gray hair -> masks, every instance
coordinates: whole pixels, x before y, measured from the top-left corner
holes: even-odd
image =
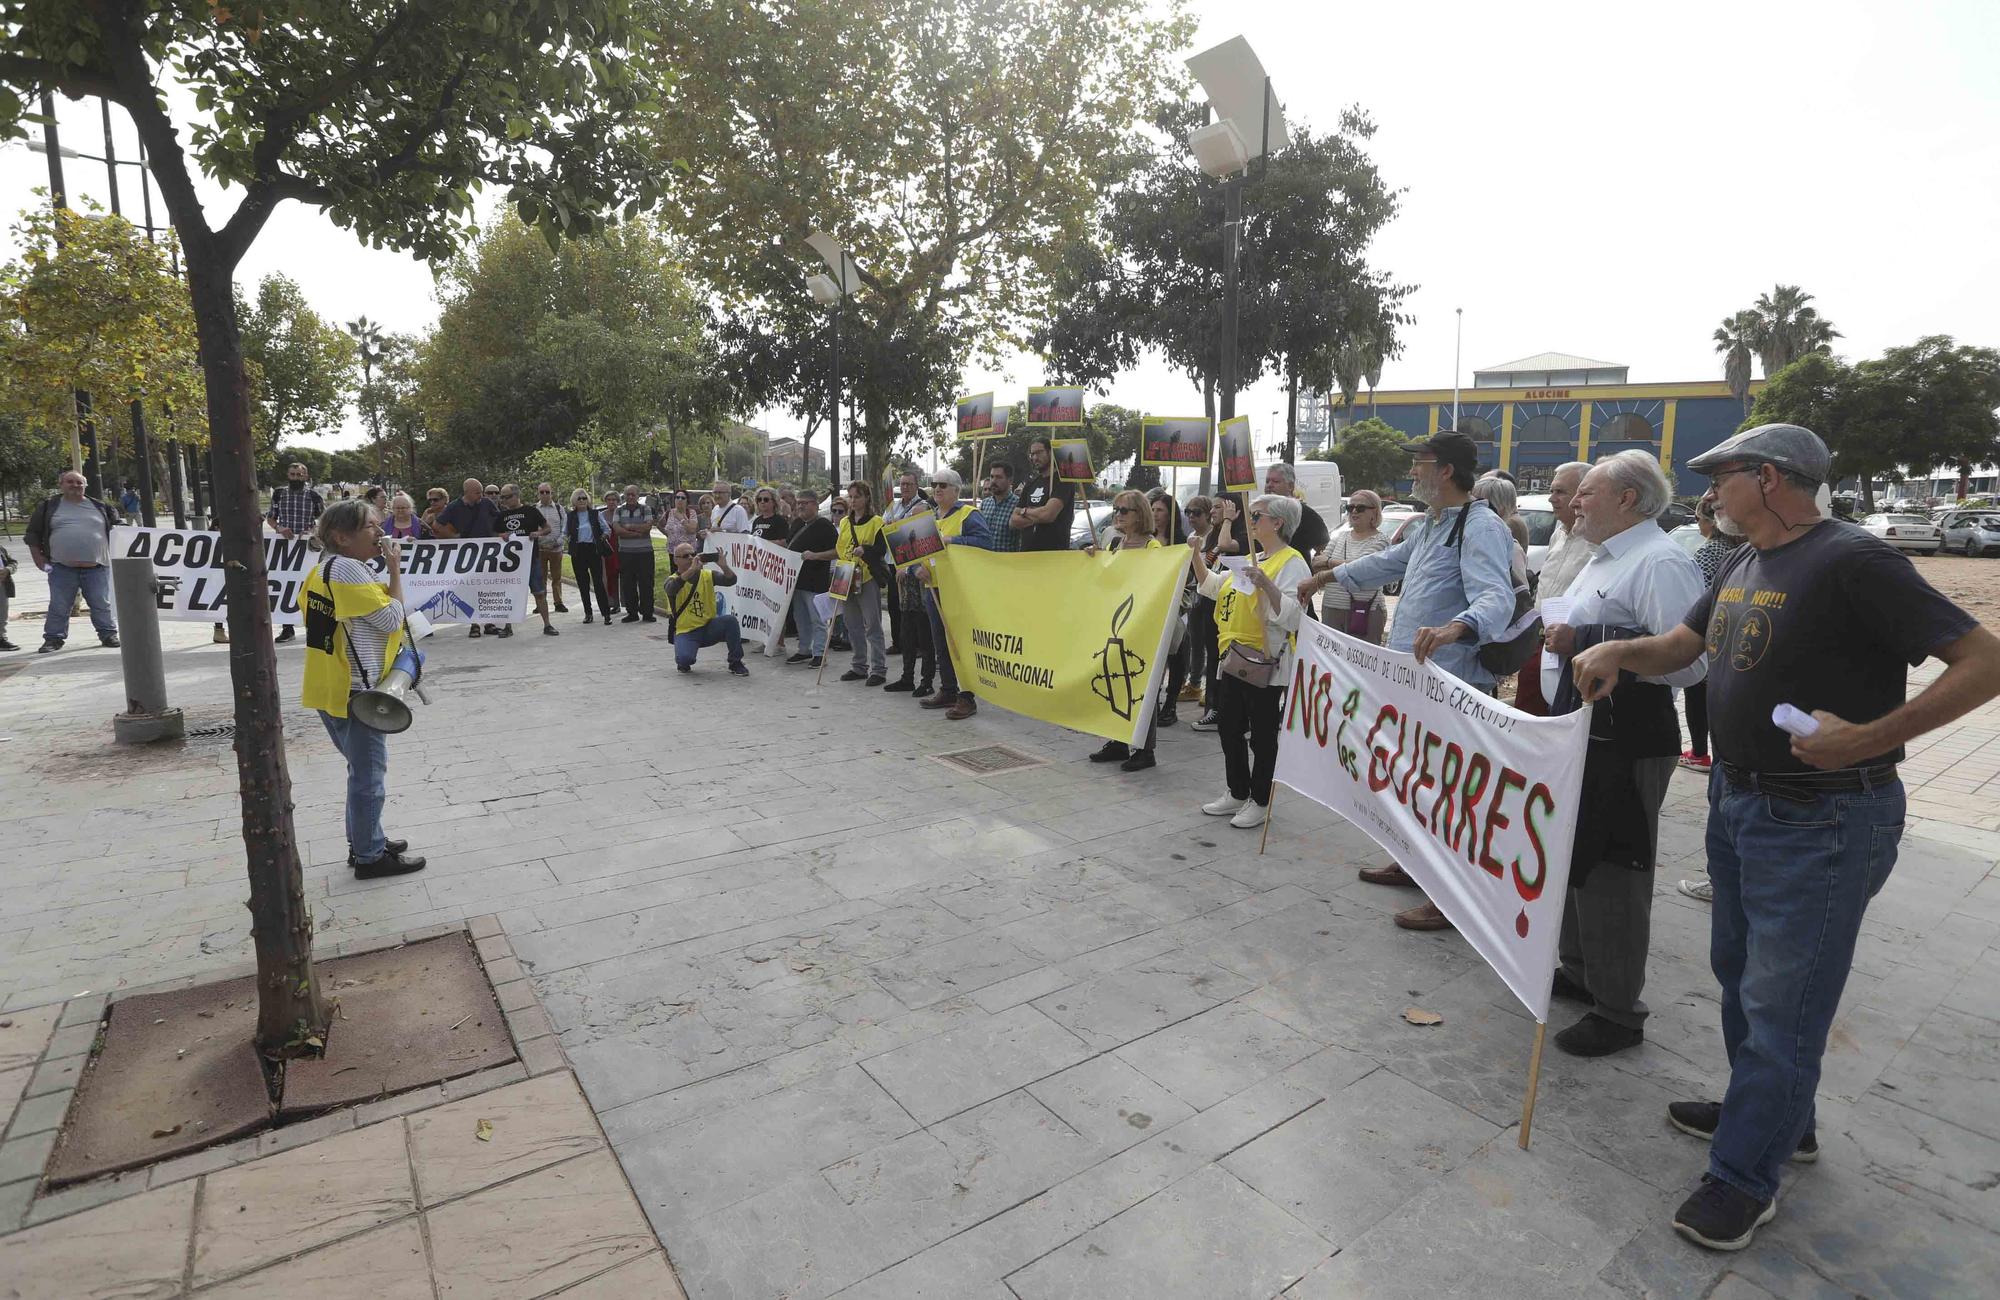
[[[351,536],[367,526],[374,519],[375,509],[364,499],[348,498],[328,504],[316,522],[313,533],[313,540],[322,551],[331,552],[338,550],[336,539]]]
[[[1604,468],[1619,491],[1632,490],[1636,493],[1635,510],[1642,519],[1655,520],[1664,512],[1672,499],[1672,489],[1655,455],[1636,449],[1627,449],[1599,459],[1597,467]]]
[[[1277,472],[1289,484],[1295,487],[1297,482],[1295,468],[1287,462],[1276,462],[1266,466],[1266,474]]]
[[[1473,498],[1483,500],[1504,520],[1517,513],[1517,494],[1514,485],[1496,475],[1478,479],[1470,493]]]
[[[962,491],[964,486],[963,478],[954,470],[948,467],[939,469],[930,475],[930,480],[933,486],[943,482],[956,490]]]
[[[1264,494],[1251,499],[1251,508],[1271,515],[1277,523],[1281,539],[1289,542],[1302,519],[1302,506],[1296,498]]]
[[[1564,463],[1556,467],[1551,476],[1551,481],[1568,471],[1575,470],[1580,475],[1588,472],[1592,467],[1589,463],[1580,461],[1573,461]]]

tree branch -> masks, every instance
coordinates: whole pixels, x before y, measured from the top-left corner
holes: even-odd
[[[407,6],[396,11],[370,41],[365,54],[349,63],[345,69],[302,96],[294,103],[272,111],[266,118],[264,136],[253,153],[254,171],[260,176],[275,170],[278,163],[313,113],[324,110],[340,92],[352,88],[378,61],[382,53],[413,11]]]

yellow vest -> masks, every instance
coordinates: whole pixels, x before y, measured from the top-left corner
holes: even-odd
[[[874,545],[881,538],[886,526],[880,513],[871,515],[867,522],[856,527],[851,514],[842,520],[837,537],[836,559],[855,565],[854,590],[858,589],[872,580],[872,574],[862,555],[862,547]]]
[[[1250,648],[1276,654],[1275,648],[1265,646],[1265,606],[1261,593],[1255,589],[1247,594],[1237,590],[1232,576],[1217,600],[1216,621],[1218,636],[1218,654],[1225,654],[1231,644],[1240,642]],[[1290,560],[1300,556],[1294,548],[1285,547],[1263,558],[1258,566],[1273,581]]]
[[[391,603],[386,588],[373,580],[365,583],[331,582],[328,577],[329,561],[322,561],[309,572],[301,588],[300,604],[305,617],[305,661],[300,704],[338,718],[347,718],[352,677],[346,620],[373,613]],[[387,637],[381,662],[362,665],[365,679],[372,687],[392,665],[404,644],[404,631],[400,628]]]
[[[967,519],[975,508],[969,503],[962,501],[950,516],[941,515],[937,518],[936,525],[941,538],[950,539],[960,535]]]
[[[693,580],[684,580],[680,589],[670,600],[670,612],[673,618],[675,634],[701,629],[715,618],[717,613],[713,571],[701,567]]]

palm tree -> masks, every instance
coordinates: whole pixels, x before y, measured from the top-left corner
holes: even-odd
[[[1749,412],[1749,392],[1755,337],[1760,326],[1756,311],[1744,310],[1726,318],[1713,336],[1717,352],[1724,357],[1724,378],[1731,392],[1743,406],[1746,419]]]
[[[1751,336],[1751,344],[1760,357],[1767,380],[1799,357],[1811,352],[1830,349],[1831,340],[1841,336],[1810,304],[1814,296],[1793,285],[1777,284],[1772,293],[1760,295],[1752,310],[1756,317],[1756,327]]]
[[[370,419],[372,436],[376,446],[378,458],[378,483],[386,484],[386,451],[381,438],[377,397],[374,391],[372,374],[374,366],[384,358],[384,335],[380,325],[364,315],[346,323],[347,332],[353,337],[359,347],[359,356],[364,368],[364,385],[367,396],[367,408]]]

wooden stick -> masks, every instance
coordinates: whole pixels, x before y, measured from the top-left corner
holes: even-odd
[[[1276,783],[1274,782],[1271,789],[1266,807],[1266,816],[1260,838],[1259,856],[1264,854],[1269,832],[1272,813],[1274,812]]]
[[[816,688],[822,687],[826,663],[831,653],[831,619],[827,626],[822,630],[821,641],[820,665],[817,671],[815,682]],[[844,614],[844,602],[832,602],[838,607],[835,613]]]
[[[1547,1027],[1546,1021],[1537,1022],[1533,1045],[1526,1092],[1523,1106],[1521,1128],[1518,1144],[1521,1150],[1529,1149],[1532,1126]]]
[[[982,477],[983,469],[983,450],[987,440],[983,439],[975,443],[975,453],[972,496],[976,500],[979,495],[978,484]]]

